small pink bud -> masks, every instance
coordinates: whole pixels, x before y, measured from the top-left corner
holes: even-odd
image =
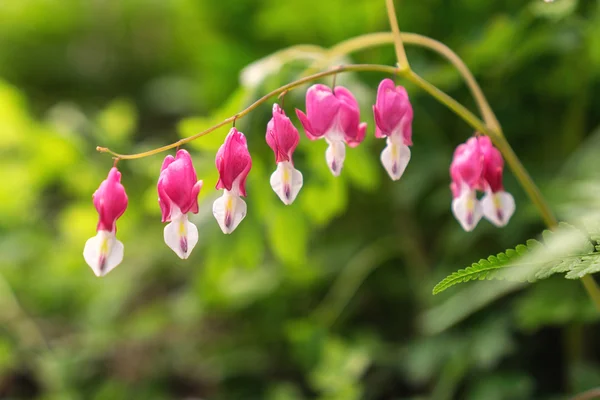
[[[216,166],[219,172],[219,179],[215,188],[224,190],[223,196],[217,199],[213,204],[213,213],[223,232],[227,234],[232,233],[246,215],[247,208],[246,203],[242,200],[240,196],[246,197],[245,182],[252,165],[251,157],[248,150],[245,136],[235,128],[232,128],[226,138],[224,143],[217,152],[216,159]]]
[[[198,195],[202,186],[202,181],[198,181],[196,173],[189,153],[185,150],[179,150],[175,157],[169,155],[164,159],[157,185],[159,197],[159,203],[162,213],[162,222],[172,222],[164,228],[164,239],[167,245],[182,259],[187,259],[198,241],[198,231],[196,226],[188,220],[188,213],[198,213]]]
[[[273,189],[285,205],[290,205],[295,199],[303,184],[303,177],[300,171],[294,168],[292,155],[299,142],[299,135],[297,130],[278,104],[274,104],[273,109],[273,116],[267,125],[266,140],[268,144],[275,153],[277,166],[276,171],[271,175],[270,182]]]
[[[402,86],[395,86],[391,79],[384,79],[380,84],[378,90],[376,103],[373,107],[374,116],[376,124],[376,129],[375,136],[378,138],[387,138],[385,147],[381,154],[381,160],[382,164],[388,173],[392,180],[396,180],[400,179],[404,172],[411,157],[411,153],[409,148],[412,144],[412,130],[413,110],[406,91]]]
[[[126,211],[128,200],[124,187],[120,182],[121,178],[121,173],[114,166],[109,172],[107,179],[103,181],[99,187],[93,195],[93,203],[99,215],[99,221],[97,225],[97,235],[87,240],[84,249],[83,255],[86,262],[92,269],[97,276],[104,276],[123,261],[124,247],[122,243],[116,239],[116,220]]]
[[[355,147],[364,140],[366,131],[366,123],[360,123],[360,112],[358,104],[355,98],[349,90],[341,86],[336,86],[334,90],[322,84],[316,84],[309,88],[306,95],[306,114],[297,109],[296,112],[305,130],[307,137],[312,140],[323,138],[328,142],[329,146],[326,153],[326,161],[332,172],[336,177],[340,174],[345,157],[345,144]]]

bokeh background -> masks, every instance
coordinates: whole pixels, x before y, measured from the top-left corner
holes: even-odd
[[[148,150],[201,130],[232,115],[268,91],[294,79],[314,60],[295,60],[271,74],[240,80],[240,71],[250,63],[295,43],[328,46],[355,35],[389,29],[383,0],[1,0],[0,11],[0,399],[246,399],[288,400],[311,399],[560,399],[600,385],[599,318],[579,282],[556,277],[531,285],[494,281],[465,284],[433,297],[431,288],[448,273],[536,236],[543,228],[542,221],[509,171],[504,184],[517,200],[517,212],[504,230],[482,221],[473,233],[465,233],[451,215],[448,167],[454,147],[474,132],[461,120],[412,85],[407,85],[415,111],[412,159],[402,180],[392,183],[378,161],[383,142],[374,139],[371,108],[381,73],[345,74],[337,78],[358,96],[369,137],[362,146],[349,150],[342,176],[333,179],[324,162],[325,143],[302,140],[295,160],[306,181],[295,204],[286,208],[271,190],[268,179],[276,164],[263,138],[272,103],[265,104],[237,124],[247,136],[254,163],[248,182],[248,216],[230,237],[222,234],[210,211],[216,195],[214,156],[228,129],[222,129],[187,146],[204,183],[199,214],[193,218],[201,238],[190,259],[182,261],[164,244],[155,184],[164,154],[119,163],[130,206],[118,223],[118,236],[125,244],[125,262],[103,279],[97,279],[81,257],[85,240],[95,234],[97,216],[90,197],[113,164],[110,156],[95,152],[97,144],[124,153]],[[600,1],[588,0],[451,0],[397,1],[401,29],[440,39],[458,52],[475,73],[504,127],[506,135],[562,220],[594,215],[600,194]],[[457,73],[434,53],[411,47],[407,51],[414,69],[467,106],[476,109]],[[384,45],[335,62],[394,63],[393,47]],[[285,96],[287,115],[303,105],[304,87]]]

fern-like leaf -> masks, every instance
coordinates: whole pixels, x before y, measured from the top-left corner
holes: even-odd
[[[547,278],[555,273],[566,273],[565,278],[570,279],[578,279],[586,275],[600,271],[600,252],[596,252],[600,246],[596,236],[588,237],[576,228],[562,222],[557,231],[546,231],[542,232],[543,242],[532,239],[525,244],[479,261],[466,268],[456,271],[437,284],[433,290],[433,294],[437,294],[459,283],[475,280],[505,279],[520,281],[534,281]]]

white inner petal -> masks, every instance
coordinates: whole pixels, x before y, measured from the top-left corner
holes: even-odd
[[[217,199],[213,204],[213,213],[224,234],[229,234],[234,231],[246,215],[247,209],[246,203],[236,193],[224,190],[223,196]]]
[[[173,221],[164,227],[164,239],[166,244],[182,259],[187,259],[198,241],[198,229],[193,223],[189,222],[187,214],[180,214],[175,218],[171,220]]]
[[[122,243],[116,239],[115,234],[104,230],[99,230],[97,235],[87,240],[84,248],[83,255],[86,262],[91,268],[96,276],[100,277],[105,275],[122,262],[124,253],[124,247]]]
[[[454,215],[465,231],[469,232],[473,230],[482,217],[482,207],[476,197],[476,192],[464,185],[462,186],[460,196],[452,200],[452,210]]]
[[[325,139],[329,146],[328,147],[325,155],[327,164],[331,171],[334,176],[339,176],[341,172],[345,158],[346,151],[345,146],[343,140],[335,139],[331,139],[326,135]]]
[[[403,174],[406,168],[411,156],[410,148],[403,143],[400,137],[400,141],[394,140],[390,137],[387,137],[386,146],[381,154],[381,162],[388,174],[392,180],[399,180]]]
[[[498,227],[502,227],[506,225],[513,214],[516,208],[514,199],[512,195],[504,191],[500,191],[495,193],[488,191],[482,199],[481,201],[484,217]]]
[[[275,192],[284,204],[289,205],[295,200],[303,184],[303,177],[301,172],[294,168],[291,162],[285,161],[277,164],[277,170],[271,175],[270,184]]]

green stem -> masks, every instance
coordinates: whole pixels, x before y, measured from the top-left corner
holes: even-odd
[[[474,76],[460,57],[446,45],[434,39],[419,34],[402,32],[400,35],[403,43],[409,45],[414,45],[429,49],[446,58],[458,71],[469,88],[484,120],[486,124],[496,130],[500,130],[498,121]],[[321,69],[328,65],[331,61],[354,52],[386,44],[394,44],[394,35],[390,32],[380,32],[362,35],[343,41],[329,49],[325,56],[313,63],[307,72],[312,73]]]
[[[332,75],[344,72],[355,72],[368,71],[381,72],[391,74],[396,74],[400,73],[398,69],[394,67],[374,64],[358,64],[352,65],[339,66],[331,70],[318,73],[299,79],[272,91],[259,99],[242,111],[203,131],[170,144],[149,151],[133,154],[120,154],[113,151],[108,148],[99,146],[95,149],[100,152],[108,153],[119,159],[137,159],[157,154],[180,146],[206,135],[219,128],[242,118],[261,105],[273,97],[307,83]]]
[[[395,10],[393,0],[386,0],[387,13],[389,20],[392,32],[395,48],[395,50],[399,68],[403,71],[407,71],[411,69],[405,52],[398,24]]]
[[[406,78],[427,92],[441,103],[445,105],[464,120],[476,130],[487,134],[489,131],[493,136],[497,136],[497,134],[489,129],[487,127],[481,120],[465,107],[457,101],[418,75],[418,74],[411,70],[406,74]]]

